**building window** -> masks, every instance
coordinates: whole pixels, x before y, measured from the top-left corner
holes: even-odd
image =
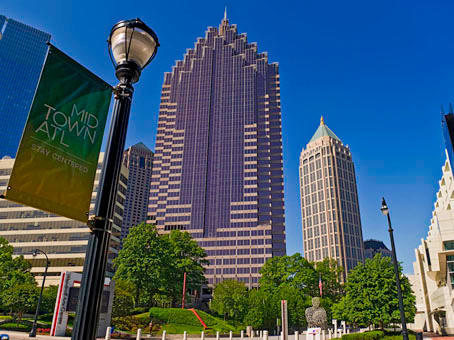
[[[445,241],[443,242],[444,248],[444,250],[454,250],[454,241]]]
[[[454,289],[454,255],[448,255],[446,259],[447,261],[447,268],[448,276],[451,286],[452,289]]]

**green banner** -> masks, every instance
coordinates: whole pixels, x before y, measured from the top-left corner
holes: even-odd
[[[87,223],[94,181],[112,92],[112,87],[56,48],[51,44],[18,151],[6,194],[6,199]]]

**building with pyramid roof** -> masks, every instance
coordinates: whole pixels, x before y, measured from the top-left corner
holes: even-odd
[[[345,275],[360,262],[364,261],[364,251],[355,172],[354,165],[349,147],[343,144],[341,140],[328,128],[322,117],[318,128],[306,147],[301,153],[299,170],[300,178],[300,186],[304,255],[309,261],[321,261],[326,258],[335,258],[345,271]]]

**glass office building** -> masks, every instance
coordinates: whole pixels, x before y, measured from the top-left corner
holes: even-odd
[[[210,286],[226,279],[234,279],[244,282],[249,286],[257,286],[260,268],[270,257],[285,255],[285,232],[279,67],[277,63],[269,63],[267,53],[258,51],[257,44],[248,42],[246,34],[237,32],[237,27],[224,18],[219,27],[209,27],[204,38],[198,38],[194,48],[188,49],[183,60],[177,61],[171,72],[165,74],[162,90],[152,176],[149,215],[161,232],[169,232],[174,229],[185,230],[206,250],[210,264],[205,272]]]
[[[16,153],[25,124],[47,51],[47,47],[46,42],[50,41],[50,35],[34,28],[4,16],[0,15],[0,127],[0,158],[6,155],[11,157],[15,157]]]

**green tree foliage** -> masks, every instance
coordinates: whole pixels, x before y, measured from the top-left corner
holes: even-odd
[[[172,266],[167,266],[168,272],[167,276],[172,284],[169,284],[167,293],[172,300],[172,304],[175,305],[177,301],[181,301],[182,293],[183,289],[184,273],[187,272],[186,285],[187,290],[200,290],[201,284],[205,282],[204,270],[203,266],[208,264],[208,262],[205,258],[206,254],[203,248],[199,247],[196,241],[192,239],[189,233],[188,233],[175,230],[165,236],[165,241],[169,243],[170,262]]]
[[[333,316],[360,325],[366,325],[375,324],[383,327],[393,322],[400,323],[400,318],[396,284],[394,270],[390,257],[383,257],[378,253],[373,259],[366,260],[365,264],[360,264],[351,271],[348,277],[345,289],[346,294],[339,303],[336,304],[333,309]],[[415,299],[408,278],[401,273],[402,269],[399,265],[401,285],[403,296],[405,313],[407,322],[413,322],[416,310],[415,305]]]
[[[304,313],[305,309],[311,305],[311,297],[319,296],[319,278],[322,277],[323,287],[323,293],[322,304],[330,315],[331,306],[334,301],[338,301],[342,292],[340,281],[343,270],[338,266],[336,261],[327,259],[315,265],[309,262],[299,254],[272,258],[261,268],[260,289],[249,292],[248,309],[243,323],[259,328],[265,328],[271,331],[276,325],[276,319],[281,317],[280,300],[287,300],[289,327],[293,329],[302,329],[307,325]]]
[[[112,317],[121,317],[130,315],[134,309],[135,303],[134,297],[135,289],[134,285],[126,280],[119,279],[115,281],[115,287],[113,304],[112,309]]]
[[[53,313],[54,311],[57,296],[58,290],[58,286],[56,285],[52,285],[50,286],[44,288],[44,289],[42,298],[40,306],[40,312],[43,313]]]
[[[116,269],[115,279],[123,279],[133,284],[135,289],[135,305],[152,306],[155,300],[162,300],[171,301],[173,305],[181,300],[182,295],[183,273],[187,271],[187,278],[188,288],[199,288],[205,282],[203,265],[206,263],[204,250],[186,233],[179,231],[173,231],[167,235],[159,235],[154,225],[142,223],[135,227],[130,229],[130,233],[124,241],[123,247],[115,261]]]
[[[18,284],[7,289],[2,296],[2,302],[3,306],[12,311],[19,322],[21,320],[22,316],[25,312],[31,312],[35,309],[38,300],[39,292],[38,288],[35,283],[24,283]]]
[[[20,319],[23,313],[32,309],[36,302],[38,293],[35,280],[30,271],[31,265],[21,256],[13,258],[13,247],[9,245],[6,239],[0,237],[0,305],[2,308],[12,312]]]
[[[313,265],[298,253],[291,256],[274,257],[268,260],[262,268],[260,272],[262,275],[259,282],[261,288],[266,289],[273,290],[278,288],[282,285],[288,285],[300,289],[303,294],[314,296],[318,295],[318,275]]]
[[[162,269],[167,265],[166,260],[168,257],[168,251],[165,247],[157,231],[155,226],[143,223],[135,227],[131,228],[129,234],[125,240],[117,258],[115,260],[116,270],[115,279],[122,279],[127,280],[134,284],[136,292],[136,304],[139,303],[139,298],[141,295],[149,299],[165,285],[165,279]]]
[[[249,291],[248,298],[248,307],[247,312],[243,321],[244,324],[252,326],[255,329],[267,329],[272,330],[276,322],[276,313],[273,307],[274,300],[271,295],[270,292],[264,289],[254,289]]]
[[[217,313],[224,316],[225,319],[229,319],[235,321],[242,321],[247,312],[248,302],[248,295],[246,287],[244,283],[233,280],[225,280],[215,286],[211,303],[210,308]]]

